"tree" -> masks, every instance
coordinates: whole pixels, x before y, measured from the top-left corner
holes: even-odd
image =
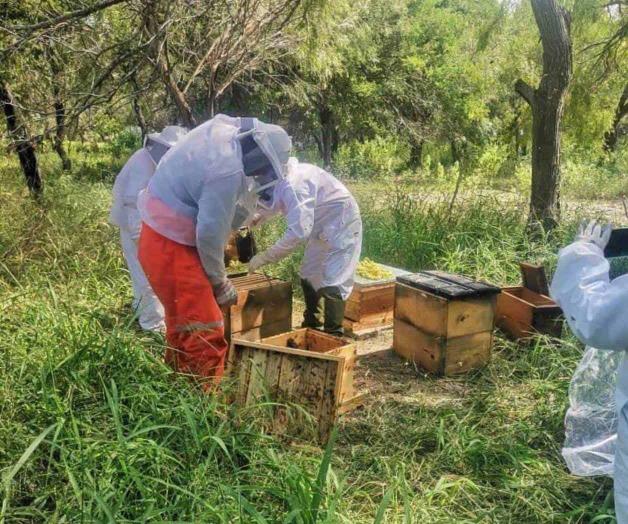
[[[0,101],[6,120],[8,134],[12,141],[20,162],[27,186],[30,192],[36,197],[41,196],[43,189],[43,185],[39,169],[33,141],[28,132],[17,111],[17,105],[10,88],[8,84],[4,79],[0,77]]]
[[[201,115],[214,116],[219,100],[231,86],[256,72],[264,71],[271,75],[274,65],[296,45],[296,36],[290,29],[290,24],[298,19],[298,15],[305,12],[313,0],[211,0],[204,2],[151,0],[139,2],[135,9],[142,16],[143,35],[151,65],[155,68],[176,108],[183,124],[194,128]]]
[[[565,97],[572,75],[572,51],[570,35],[570,14],[557,4],[556,0],[531,0],[534,16],[540,33],[543,51],[543,68],[539,86],[535,89],[520,78],[515,85],[516,92],[529,104],[532,111],[532,182],[529,223],[530,230],[537,231],[539,227],[549,232],[557,225],[560,215],[560,126],[564,108]]]
[[[610,129],[605,133],[604,140],[604,149],[610,152],[615,150],[618,140],[623,133],[622,123],[624,119],[628,114],[628,83],[624,88],[615,112],[615,115]]]
[[[101,21],[103,11],[129,0],[104,0],[87,6],[82,2],[73,2],[75,9],[62,14],[55,13],[36,3],[11,4],[6,10],[0,30],[0,99],[6,122],[7,134],[17,155],[29,189],[36,196],[42,195],[43,187],[35,147],[45,139],[52,137],[53,147],[60,156],[64,169],[69,169],[70,161],[63,144],[69,120],[76,123],[81,115],[96,104],[110,101],[112,92],[117,92],[117,86],[105,96],[102,90],[111,77],[111,73],[124,60],[117,60],[116,44],[101,46],[106,35],[90,26]],[[110,68],[99,69],[98,65],[102,56],[107,58],[114,54]],[[66,89],[64,77],[75,77],[78,83]],[[88,73],[83,75],[70,68],[76,64]],[[61,55],[63,45],[72,51]],[[72,108],[67,106],[72,98]],[[73,74],[65,74],[68,69]]]

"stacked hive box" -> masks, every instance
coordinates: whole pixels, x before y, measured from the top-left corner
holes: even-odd
[[[280,335],[263,339],[258,343],[235,338],[229,357],[228,371],[235,381],[235,402],[241,405],[255,405],[265,398],[272,403],[267,405],[271,408],[269,429],[278,433],[309,438],[313,436],[321,441],[325,441],[338,415],[356,406],[358,397],[353,388],[353,370],[356,358],[356,348],[349,341],[310,329],[301,329]],[[287,404],[297,404],[299,409],[287,410]],[[315,421],[314,427],[308,422],[308,418]]]
[[[399,277],[397,281],[395,299],[393,348],[400,355],[420,365],[429,371],[441,375],[449,375],[464,372],[483,365],[489,360],[492,346],[496,295],[500,292],[499,288],[463,277],[436,271],[426,271],[420,273]]]
[[[392,267],[381,265],[384,270],[390,271],[393,276],[387,279],[377,280],[370,280],[356,275],[354,288],[346,304],[344,324],[344,328],[347,334],[358,337],[370,334],[381,328],[392,327],[393,319],[395,288],[395,277],[409,274],[408,272]]]
[[[257,340],[261,338],[289,331],[292,326],[292,287],[290,283],[258,274],[239,274],[230,276],[238,294],[238,299],[236,304],[224,312],[226,338],[230,341],[233,336],[250,340]]]

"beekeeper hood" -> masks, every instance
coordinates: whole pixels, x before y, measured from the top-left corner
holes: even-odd
[[[237,136],[241,149],[244,174],[253,183],[249,190],[257,195],[260,204],[266,207],[271,207],[273,200],[274,188],[280,180],[284,179],[286,175],[288,162],[292,147],[291,139],[284,129],[276,125],[264,123],[254,118],[240,118],[240,129]]]
[[[156,165],[168,150],[178,142],[187,132],[186,128],[178,126],[167,126],[159,133],[154,133],[148,134],[143,145],[149,153]]]

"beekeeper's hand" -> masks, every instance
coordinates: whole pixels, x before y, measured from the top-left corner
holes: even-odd
[[[216,301],[221,306],[228,307],[234,305],[237,301],[237,292],[231,281],[228,279],[224,279],[221,283],[217,285],[213,288]]]
[[[248,224],[249,227],[253,228],[259,226],[263,220],[263,216],[259,213],[255,213],[250,220]]]
[[[267,264],[268,262],[265,257],[265,253],[261,253],[254,256],[250,261],[248,266],[249,268],[249,273],[253,273],[263,266]]]
[[[582,241],[592,243],[596,245],[603,251],[606,247],[610,238],[612,230],[612,225],[608,223],[604,224],[600,223],[595,220],[581,222],[575,241]]]

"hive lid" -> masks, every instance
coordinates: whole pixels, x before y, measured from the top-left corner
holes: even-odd
[[[450,299],[459,298],[478,297],[494,295],[500,293],[500,288],[483,282],[475,281],[469,278],[462,276],[439,271],[422,271],[422,272],[397,277],[397,281],[410,287],[426,291],[441,297]]]

